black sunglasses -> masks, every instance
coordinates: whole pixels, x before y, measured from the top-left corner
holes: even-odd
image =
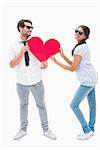
[[[23,26],[26,27],[28,29],[33,29],[33,27],[31,26],[25,26],[27,25]]]
[[[75,33],[79,33],[77,34],[81,35],[86,33],[80,31],[77,29],[75,29]]]

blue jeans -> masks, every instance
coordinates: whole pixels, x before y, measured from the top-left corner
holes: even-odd
[[[70,105],[73,111],[81,124],[82,127],[84,132],[87,133],[91,131],[91,130],[94,131],[94,127],[96,115],[96,108],[95,93],[95,87],[89,86],[80,85],[80,86],[77,91]],[[83,101],[86,96],[88,100],[90,114],[89,117],[89,123],[87,123],[79,107],[79,104]]]
[[[48,130],[48,123],[47,112],[45,107],[44,96],[44,87],[42,81],[40,81],[40,82],[34,85],[29,85],[31,86],[24,85],[17,83],[17,90],[20,102],[20,121],[21,125],[20,125],[21,127],[19,128],[24,129],[27,127],[28,123],[28,110],[29,96],[29,92],[31,91],[33,95],[38,109],[39,109],[39,113],[42,126],[43,130],[44,131]]]

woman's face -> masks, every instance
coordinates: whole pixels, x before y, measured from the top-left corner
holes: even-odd
[[[84,39],[86,39],[85,33],[84,32],[82,28],[83,27],[80,27],[76,29],[75,32],[75,39],[76,39],[78,43]]]

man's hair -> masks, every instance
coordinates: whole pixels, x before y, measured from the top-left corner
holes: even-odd
[[[31,20],[23,19],[22,19],[18,22],[17,27],[17,28],[20,33],[19,27],[23,27],[22,28],[25,26],[24,22],[27,22],[31,24],[32,26],[32,21]]]

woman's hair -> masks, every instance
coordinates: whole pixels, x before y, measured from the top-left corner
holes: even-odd
[[[86,37],[86,38],[82,40],[77,44],[75,46],[72,51],[72,56],[73,56],[75,48],[79,45],[84,44],[86,44],[86,41],[89,37],[90,31],[89,27],[82,25],[81,25],[77,28],[80,28],[80,26],[83,30]]]
[[[32,21],[31,20],[23,19],[19,21],[17,25],[17,28],[20,33],[19,27],[23,27],[22,28],[25,26],[24,22],[27,22],[31,24],[32,26]]]

